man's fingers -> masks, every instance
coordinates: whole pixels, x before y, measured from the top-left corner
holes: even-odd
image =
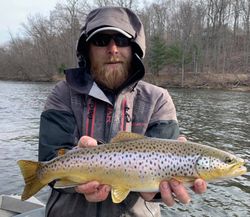
[[[169,184],[170,184],[172,191],[174,194],[177,200],[178,199],[181,203],[185,204],[188,204],[191,200],[189,195],[183,184],[182,184],[176,180],[174,179],[172,180],[170,180]]]
[[[99,186],[100,186],[100,183],[96,181],[92,181],[90,182],[76,186],[75,188],[76,192],[84,194],[88,194],[93,193],[97,191]]]
[[[93,193],[88,194],[84,194],[87,201],[88,200],[90,202],[98,202],[106,200],[108,196],[111,189],[110,186],[106,185],[100,185],[97,190]]]
[[[87,136],[83,136],[79,139],[78,143],[78,147],[85,148],[83,147],[87,147],[96,146],[97,144],[97,140],[94,139],[94,138]]]
[[[175,201],[173,197],[171,188],[168,182],[166,181],[162,181],[160,185],[160,189],[162,200],[166,205],[170,207],[174,205],[175,203]]]
[[[182,203],[185,204],[189,203],[191,201],[190,197],[185,188],[181,183],[176,180],[173,179],[168,182],[166,181],[161,182],[160,187],[161,194],[162,200],[167,206],[173,206],[175,203],[175,198]]]
[[[187,138],[183,135],[179,135],[179,137],[177,139],[178,141],[183,142],[187,142]]]
[[[105,200],[108,196],[111,189],[111,187],[107,185],[101,185],[96,181],[92,181],[75,187],[76,192],[84,194],[85,198],[90,202],[99,202]]]
[[[194,193],[200,194],[204,193],[207,189],[207,184],[204,180],[200,179],[196,179],[194,183],[193,190],[196,192]]]

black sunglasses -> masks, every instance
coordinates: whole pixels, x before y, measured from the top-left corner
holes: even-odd
[[[94,45],[100,47],[104,47],[108,45],[110,43],[111,39],[113,39],[116,45],[116,46],[121,47],[125,47],[130,46],[131,41],[132,40],[121,34],[117,34],[113,35],[109,34],[97,34],[90,38],[90,42]]]

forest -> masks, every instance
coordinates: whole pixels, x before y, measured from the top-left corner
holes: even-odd
[[[77,62],[75,49],[81,28],[89,11],[99,6],[122,6],[130,8],[138,14],[144,24],[147,49],[144,61],[147,73],[146,78],[159,85],[194,86],[204,87],[209,86],[227,86],[231,87],[246,86],[250,87],[250,0],[166,0],[152,1],[130,0],[95,0],[91,2],[87,0],[66,0],[64,4],[59,2],[51,12],[49,17],[45,17],[39,14],[30,15],[25,23],[20,24],[23,31],[22,36],[16,37],[12,36],[10,41],[0,47],[0,80],[46,81],[53,81],[63,78],[63,69],[77,66]]]

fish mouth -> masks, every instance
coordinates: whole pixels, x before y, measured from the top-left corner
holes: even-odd
[[[247,172],[247,167],[245,166],[246,162],[243,160],[244,161],[241,161],[238,163],[232,166],[230,169],[232,171],[231,175],[233,176],[231,177],[243,175]]]
[[[240,166],[238,170],[242,172],[242,175],[246,173],[247,171],[247,170],[246,166]]]
[[[236,168],[237,171],[246,173],[247,171],[247,170],[246,166],[242,165],[238,165]],[[238,167],[238,168],[237,169],[237,167]]]
[[[235,163],[226,166],[221,168],[218,168],[212,171],[199,171],[197,170],[198,175],[202,178],[208,181],[212,181],[229,179],[233,178],[246,174],[247,170],[246,165],[245,167],[245,162],[244,160],[240,160]]]

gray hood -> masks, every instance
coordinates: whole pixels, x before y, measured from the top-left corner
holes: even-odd
[[[132,43],[133,51],[142,59],[145,55],[145,48],[146,50],[145,41],[145,35],[143,26],[138,16],[128,8],[116,7],[101,7],[90,12],[86,19],[86,24],[81,30],[81,34],[77,44],[77,53],[78,57],[83,55],[84,57],[87,50],[86,38],[95,30],[102,27],[114,27],[119,28],[126,32],[132,36]]]

